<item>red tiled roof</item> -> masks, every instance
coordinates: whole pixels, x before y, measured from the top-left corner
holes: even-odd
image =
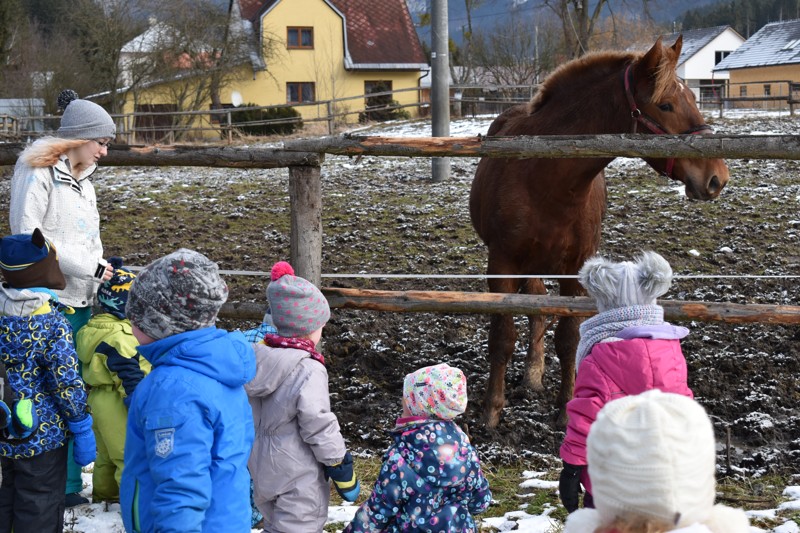
[[[428,64],[427,59],[423,51],[405,0],[326,0],[343,14],[346,20],[347,42],[352,62],[356,64]],[[280,0],[238,0],[242,17],[253,22],[260,28],[259,16]]]
[[[255,22],[263,7],[265,8],[274,3],[277,0],[238,0],[242,18],[248,20]]]
[[[354,64],[377,64],[428,63],[424,54],[409,12],[405,0],[328,0],[346,17],[347,41],[350,54]]]

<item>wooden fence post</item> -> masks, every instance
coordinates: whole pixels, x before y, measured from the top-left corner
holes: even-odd
[[[333,103],[329,99],[326,103],[327,122],[328,128],[328,134],[333,135],[335,127],[334,123],[333,108]]]
[[[290,260],[295,270],[296,274],[319,286],[321,281],[322,229],[321,166],[291,166],[289,170],[289,192],[291,208],[291,237]],[[320,165],[322,161],[322,154],[320,154]]]

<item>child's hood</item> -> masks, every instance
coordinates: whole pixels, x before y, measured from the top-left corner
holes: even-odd
[[[48,302],[50,298],[49,294],[42,292],[38,292],[27,289],[15,289],[8,287],[4,284],[0,284],[0,314],[8,316],[28,316]]]
[[[230,332],[212,327],[208,327],[171,336],[158,340],[146,345],[141,345],[136,349],[155,367],[165,365],[182,367],[207,376],[216,380],[229,387],[241,386],[251,380],[255,373],[255,361],[252,346],[240,332]]]
[[[447,487],[461,484],[471,472],[470,468],[463,467],[473,459],[474,452],[467,437],[454,421],[430,420],[399,429],[395,434],[397,450],[407,466],[429,486]]]
[[[254,377],[245,387],[249,395],[253,397],[261,397],[271,394],[289,377],[300,362],[310,357],[306,351],[290,348],[275,348],[262,344],[255,344],[256,373]]]

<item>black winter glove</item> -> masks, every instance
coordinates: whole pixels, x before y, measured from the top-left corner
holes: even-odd
[[[581,491],[580,484],[580,479],[581,473],[585,467],[571,464],[563,462],[563,468],[560,474],[559,483],[559,492],[560,498],[566,510],[570,513],[578,509],[579,503],[579,495]]]
[[[337,493],[345,500],[351,502],[355,502],[360,492],[360,483],[353,469],[353,461],[352,456],[348,450],[341,463],[324,467],[325,476],[332,479]]]

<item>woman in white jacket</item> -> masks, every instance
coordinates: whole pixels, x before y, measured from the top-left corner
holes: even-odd
[[[59,97],[59,106],[65,110],[56,137],[47,137],[36,141],[22,152],[17,162],[12,180],[9,217],[12,234],[28,234],[38,227],[49,240],[54,243],[67,284],[65,290],[55,291],[60,302],[73,308],[75,312],[66,316],[75,332],[88,322],[97,289],[100,283],[111,278],[114,271],[104,258],[99,231],[99,216],[94,188],[89,178],[97,168],[97,161],[107,154],[108,144],[115,136],[115,125],[109,114],[100,106],[92,102],[78,99],[75,91],[63,91]],[[89,502],[78,494],[82,489],[79,466],[69,461],[66,506]]]
[[[684,396],[653,389],[638,395],[629,396],[607,403],[599,413],[589,432],[587,443],[588,467],[592,483],[595,509],[579,509],[568,516],[563,533],[748,533],[749,521],[742,510],[715,504],[715,469],[716,457],[713,427],[705,411],[696,401]]]

